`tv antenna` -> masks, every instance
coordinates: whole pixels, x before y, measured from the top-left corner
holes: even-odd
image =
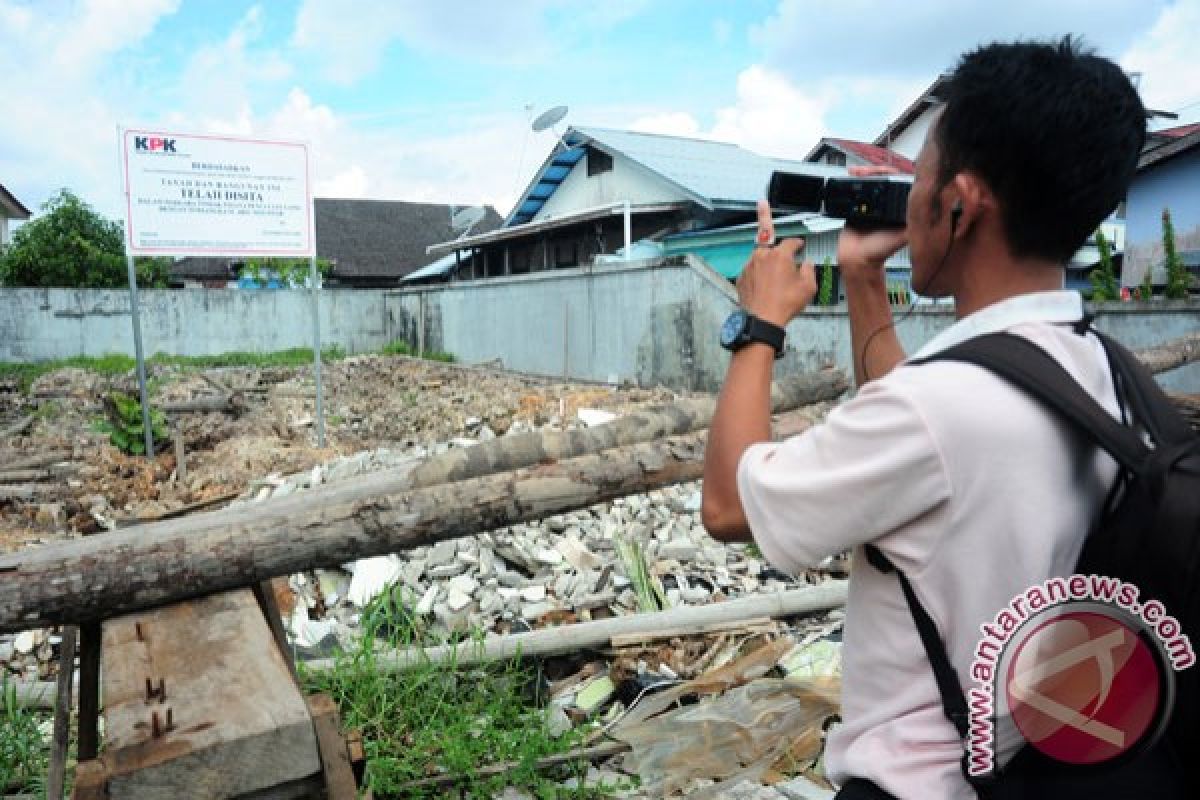
[[[549,129],[554,133],[564,150],[570,149],[558,132],[556,127],[566,116],[568,112],[568,107],[564,105],[559,105],[551,108],[539,115],[532,123],[532,130],[535,132],[541,132]]]
[[[485,208],[477,206],[470,206],[456,209],[452,206],[451,220],[450,224],[452,229],[459,234],[460,239],[466,237],[474,226],[478,224],[486,215]]]

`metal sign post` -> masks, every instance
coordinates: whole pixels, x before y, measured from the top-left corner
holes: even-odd
[[[310,259],[310,275],[312,307],[315,395],[315,406],[316,426],[318,438],[318,446],[324,448],[326,444],[323,405],[320,325],[319,320],[319,298],[320,280],[315,253]]]
[[[140,323],[139,304],[134,257],[127,249],[126,255],[129,286],[130,302],[136,361],[136,367],[144,431],[145,456],[152,458],[154,453],[154,444],[143,348]]]

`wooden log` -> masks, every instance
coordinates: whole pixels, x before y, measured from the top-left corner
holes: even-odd
[[[25,483],[23,484],[12,484],[0,485],[0,500],[30,500],[41,497],[53,495],[61,491],[62,487],[55,484],[37,483]]]
[[[65,783],[66,765],[70,733],[70,723],[72,707],[72,685],[75,668],[75,659],[78,628],[74,626],[67,626],[63,629],[60,647],[60,658],[50,758],[47,778],[46,793],[48,800],[62,800]]]
[[[321,771],[316,740],[308,709],[278,651],[251,591],[246,589],[109,620],[103,624],[103,682],[105,709],[105,748],[101,758],[107,770],[110,796],[115,800],[176,800],[183,797],[236,797],[305,778]]]
[[[267,578],[388,553],[575,510],[618,497],[700,478],[706,431],[612,450],[549,465],[398,493],[389,482],[396,478],[384,473],[293,495],[268,503],[246,505],[49,545],[0,557],[0,632],[88,621],[255,583]]]
[[[629,642],[637,634],[659,635],[664,630],[692,630],[725,623],[800,615],[840,607],[846,602],[846,581],[832,581],[825,584],[805,587],[767,595],[757,595],[706,605],[675,608],[657,612],[636,614],[485,639],[481,642],[469,642],[377,654],[375,663],[384,670],[402,670],[429,663],[472,664],[524,656],[548,656],[579,652],[584,649],[608,646],[613,639]],[[313,670],[330,670],[337,663],[331,659],[308,661],[306,667]]]
[[[31,469],[40,468],[68,461],[72,458],[72,452],[68,450],[52,451],[31,456],[18,456],[14,455],[10,457],[0,456],[0,462],[6,470]]]
[[[1138,350],[1134,353],[1142,363],[1154,374],[1162,373],[1193,362],[1200,361],[1200,331],[1188,335],[1157,346]]]
[[[243,407],[231,394],[230,396],[204,396],[161,406],[163,412],[169,414],[196,413],[239,413]]]
[[[50,480],[58,476],[49,470],[43,469],[4,469],[0,471],[0,483],[16,483],[37,482]]]
[[[501,437],[466,448],[455,449],[425,461],[409,473],[408,486],[414,488],[429,486],[576,457],[609,449],[655,440],[666,436],[684,434],[707,428],[715,408],[715,397],[681,399],[675,403],[641,410],[592,428],[568,431],[533,432]],[[844,373],[839,370],[828,370],[782,379],[772,384],[772,411],[780,413],[836,398],[845,392],[848,385]]]
[[[0,439],[12,437],[21,434],[30,428],[35,420],[35,415],[26,415],[13,423],[0,430]]]

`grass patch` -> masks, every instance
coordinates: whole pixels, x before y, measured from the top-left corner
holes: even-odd
[[[294,367],[307,366],[313,362],[312,348],[294,348],[285,350],[263,353],[238,351],[208,356],[187,356],[156,354],[147,359],[148,364],[202,369],[207,368],[244,366],[249,367]],[[0,378],[15,378],[25,392],[39,376],[62,368],[73,367],[109,375],[127,374],[136,368],[135,358],[121,354],[110,354],[98,357],[82,356],[30,363],[0,362]],[[322,361],[335,361],[347,357],[346,351],[340,346],[332,345],[322,349]]]
[[[383,347],[380,352],[385,355],[398,355],[412,357],[418,357],[415,351],[405,340],[394,340]],[[425,359],[446,363],[456,363],[456,357],[450,353],[438,351],[428,351],[419,356]]]
[[[583,731],[573,730],[560,737],[550,736],[533,692],[537,677],[533,668],[514,661],[467,667],[427,664],[399,673],[384,672],[376,663],[377,636],[398,649],[429,639],[422,621],[407,611],[406,598],[397,590],[371,605],[363,614],[363,634],[356,650],[338,656],[335,670],[317,674],[300,670],[306,690],[328,692],[340,707],[345,725],[362,731],[367,762],[364,782],[377,796],[401,798],[430,798],[452,796],[486,799],[510,785],[542,798],[595,798],[611,796],[597,787],[567,791],[557,784],[563,779],[586,774],[586,762],[552,771],[538,771],[534,763],[541,757],[569,750],[580,743]],[[457,788],[403,789],[406,783],[445,771],[458,777]],[[479,767],[509,761],[516,765],[499,777],[481,778],[475,774]]]
[[[45,788],[44,784],[49,758],[49,749],[38,730],[38,723],[48,718],[47,714],[32,711],[21,706],[17,699],[15,686],[5,678],[0,683],[0,795],[12,792],[30,792],[44,797]]]

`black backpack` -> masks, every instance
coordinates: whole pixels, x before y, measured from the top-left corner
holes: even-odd
[[[913,364],[952,360],[982,366],[1031,395],[1109,453],[1120,465],[1117,480],[1084,544],[1075,574],[1115,577],[1140,588],[1143,600],[1157,599],[1181,625],[1185,642],[1200,642],[1200,440],[1140,362],[1118,342],[1090,328],[1087,317],[1075,327],[1078,334],[1095,333],[1105,347],[1123,416],[1132,415],[1136,428],[1113,419],[1052,357],[1024,337],[1003,333],[981,335]],[[1200,667],[1190,666],[1175,672],[1175,693],[1166,734],[1138,750],[1098,764],[1079,766],[1056,760],[1026,743],[1008,765],[980,777],[968,772],[968,753],[964,754],[963,773],[984,800],[1087,797],[1120,798],[1200,798]],[[968,746],[969,704],[934,624],[907,580],[875,546],[867,545],[867,559],[877,570],[896,572],[935,676],[945,714]]]

